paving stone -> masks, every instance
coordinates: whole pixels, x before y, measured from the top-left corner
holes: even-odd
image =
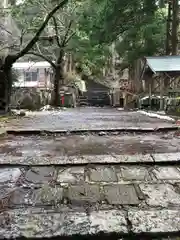
[[[13,195],[13,189],[11,188],[9,188],[5,186],[1,186],[0,189],[0,213],[5,208],[9,207],[9,203],[10,199]]]
[[[68,189],[68,197],[71,201],[73,203],[80,203],[80,204],[86,201],[89,202],[95,203],[99,201],[100,201],[101,197],[99,186],[95,185],[91,185],[85,184],[83,185],[71,185]]]
[[[174,162],[180,161],[180,152],[176,152],[178,153],[165,153],[159,154],[161,153],[155,154],[152,155],[152,156],[155,162],[163,162],[172,161],[176,161]]]
[[[60,186],[51,187],[47,185],[45,185],[41,188],[33,191],[33,192],[31,200],[33,205],[53,205],[53,206],[58,204],[59,203],[60,203],[63,198],[63,188],[59,187]]]
[[[146,195],[147,196],[146,201],[149,206],[160,206],[167,207],[170,205],[180,205],[180,195],[174,191],[176,190],[171,185],[167,184],[140,184],[139,186],[144,195]]]
[[[59,236],[71,236],[76,234],[83,235],[87,235],[90,230],[90,223],[89,218],[85,212],[79,212],[67,211],[65,212],[56,210],[56,213],[42,209],[38,209],[40,210],[34,213],[32,208],[26,209],[14,210],[7,212],[8,216],[10,220],[10,229],[8,224],[3,226],[3,230],[0,225],[0,229],[1,237],[4,239],[6,236],[6,239],[15,239],[12,237],[41,238],[46,237],[44,238]]]
[[[130,166],[128,167],[122,167],[121,170],[122,176],[124,180],[140,180],[147,181],[151,180],[151,177],[150,176],[147,168],[141,166],[141,167]],[[119,181],[122,180],[120,175],[118,174]]]
[[[98,164],[99,163],[116,163],[117,161],[116,157],[109,155],[82,155],[77,157],[73,156],[70,156],[69,159],[74,163],[83,163],[85,164],[90,163],[90,164],[94,163]]]
[[[28,182],[35,183],[45,183],[51,181],[53,178],[54,172],[54,168],[52,167],[33,167],[29,170],[28,170],[25,176],[25,178]]]
[[[117,181],[117,177],[115,171],[116,170],[112,167],[97,167],[89,169],[90,171],[90,181],[97,182],[113,182]]]
[[[100,232],[109,233],[127,233],[127,224],[124,213],[122,211],[114,210],[108,210],[104,211],[95,211],[91,212],[89,217],[90,221],[90,234],[96,234]]]
[[[84,167],[71,167],[70,170],[71,173],[74,174],[84,174]]]
[[[32,190],[30,189],[18,188],[20,189],[15,189],[17,190],[13,191],[13,193],[10,199],[10,204],[14,205],[18,205],[31,204],[31,200],[30,197],[32,193]]]
[[[155,209],[157,210],[148,211],[134,210],[128,211],[128,217],[130,221],[132,224],[132,231],[135,233],[153,233],[160,232],[164,233],[171,232],[175,232],[180,230],[180,211],[174,210],[169,210],[167,209],[163,210],[159,210]]]
[[[140,154],[137,154],[133,155],[115,155],[116,159],[116,162],[125,163],[129,162],[129,163],[148,162],[153,162],[153,160],[150,154],[146,154],[144,155]]]
[[[128,185],[118,184],[120,185],[116,185],[106,186],[104,187],[105,197],[109,203],[109,204],[120,205],[135,205],[139,204],[139,200],[136,193],[135,189],[133,185]]]
[[[19,168],[1,168],[0,171],[0,184],[3,184],[7,182],[15,182],[13,183],[17,182],[17,181],[19,178],[22,172],[21,171]]]
[[[66,183],[64,182],[71,183],[75,183],[81,181],[85,180],[84,179],[84,168],[78,167],[75,167],[71,168],[63,169],[59,170],[59,172],[57,178],[57,182],[59,182]]]
[[[174,167],[170,167],[166,166],[167,167],[156,167],[155,170],[154,168],[152,172],[154,173],[157,178],[157,179],[164,180],[179,180],[180,178],[180,171],[178,171],[178,169]]]

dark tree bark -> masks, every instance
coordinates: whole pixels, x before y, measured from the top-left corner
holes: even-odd
[[[166,55],[170,55],[171,51],[171,33],[172,17],[172,3],[173,2],[169,1],[168,6],[168,14],[166,28],[166,52],[165,50]]]
[[[59,106],[60,100],[60,85],[61,87],[64,83],[64,65],[63,67],[64,59],[64,49],[62,49],[64,48],[60,49],[59,54],[58,61],[57,59],[56,66],[54,76],[54,88],[52,96],[53,102],[52,100],[52,105],[55,107]]]
[[[177,55],[178,51],[178,26],[179,22],[178,18],[179,10],[178,11],[179,7],[179,3],[178,5],[179,0],[172,0],[172,10],[173,14],[172,21],[172,55]]]

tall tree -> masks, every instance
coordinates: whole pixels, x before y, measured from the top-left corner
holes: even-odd
[[[36,56],[45,60],[49,62],[53,70],[54,76],[53,80],[54,86],[52,105],[58,106],[59,102],[59,94],[60,86],[64,85],[64,64],[65,64],[64,60],[65,56],[70,50],[71,42],[76,34],[77,23],[78,17],[77,13],[79,5],[77,1],[69,1],[69,4],[62,10],[60,14],[54,14],[43,34],[40,38],[39,41],[28,54]],[[43,6],[41,0],[41,4],[37,7],[46,13],[52,3],[47,0],[43,0]]]
[[[125,59],[130,62],[144,55],[149,55],[156,54],[160,51],[161,54],[164,51],[166,19],[165,13],[161,7],[157,5],[157,1],[153,0],[128,0],[122,1],[114,0],[110,1],[104,0],[101,1],[97,0],[91,0],[84,14],[84,18],[83,19],[84,23],[81,27],[88,33],[94,44],[98,43],[102,44],[103,43],[111,44],[112,42],[116,42],[117,49],[119,54],[121,58]]]
[[[22,44],[22,37],[21,35],[19,49],[16,53],[12,54],[8,51],[6,56],[1,57],[0,62],[0,91],[1,95],[0,97],[2,108],[7,111],[9,107],[11,90],[12,86],[12,76],[11,72],[13,63],[14,63],[19,59],[29,52],[37,42],[38,41],[40,36],[44,30],[47,25],[49,21],[58,10],[64,7],[64,6],[68,1],[69,0],[64,0],[62,1],[57,3],[53,6],[52,10],[49,11],[44,20],[39,27],[32,38],[29,40],[27,44],[23,45]],[[28,2],[29,0],[25,0],[24,4]],[[22,28],[22,33],[24,33],[23,29]],[[8,29],[5,30],[8,31]]]
[[[64,65],[71,60],[71,65],[74,65],[74,70],[76,65],[87,75],[95,74],[97,75],[101,72],[102,74],[102,69],[105,65],[105,56],[108,56],[108,49],[102,45],[98,45],[92,46],[91,42],[86,33],[80,29],[81,22],[79,21],[81,17],[83,8],[83,1],[77,1],[71,0],[66,8],[63,9],[60,14],[55,14],[52,18],[44,33],[41,37],[39,42],[34,46],[33,51],[30,51],[29,54],[34,55],[47,61],[50,63],[54,73],[53,83],[54,83],[53,99],[52,104],[56,107],[59,103],[59,90],[60,86],[66,84],[64,77]],[[37,8],[43,8],[43,11],[47,11],[48,5],[48,0],[43,0],[44,4],[41,3]],[[65,57],[69,55],[69,59]]]

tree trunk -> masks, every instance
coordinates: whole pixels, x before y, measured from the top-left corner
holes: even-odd
[[[168,6],[168,14],[166,26],[166,52],[165,50],[166,54],[166,55],[170,55],[171,51],[171,33],[172,17],[172,3],[173,2],[169,1]]]
[[[60,104],[60,86],[63,85],[63,69],[61,65],[60,65],[56,67],[54,75],[54,83],[53,98],[52,104],[54,107],[58,107]]]
[[[173,15],[172,20],[172,55],[177,55],[178,51],[178,16],[179,10],[178,12],[179,7],[178,4],[178,0],[173,0],[172,3],[173,3],[172,8]]]
[[[0,111],[6,113],[10,111],[10,101],[12,89],[12,65],[6,62],[0,66]]]

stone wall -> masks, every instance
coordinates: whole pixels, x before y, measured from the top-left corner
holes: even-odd
[[[51,95],[51,91],[47,89],[44,90],[36,88],[14,88],[13,91],[11,98],[11,108],[18,109],[24,109],[35,110],[41,108],[41,107],[50,103]]]

